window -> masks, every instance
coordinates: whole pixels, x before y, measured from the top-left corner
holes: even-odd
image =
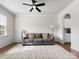
[[[7,33],[7,17],[1,14],[0,15],[0,35],[6,35]]]

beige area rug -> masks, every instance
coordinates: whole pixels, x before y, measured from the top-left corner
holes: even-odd
[[[26,46],[16,45],[16,46],[12,48],[6,52],[0,55],[0,59],[78,59],[78,58],[67,51],[58,45],[54,45],[40,46]]]

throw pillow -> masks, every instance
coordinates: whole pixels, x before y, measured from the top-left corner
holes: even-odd
[[[29,33],[29,39],[34,39],[34,33]]]
[[[35,38],[42,38],[42,34],[40,33],[36,33],[35,36]]]
[[[47,36],[48,39],[51,39],[51,35],[53,34],[48,33]]]
[[[47,33],[43,33],[43,39],[47,39]]]

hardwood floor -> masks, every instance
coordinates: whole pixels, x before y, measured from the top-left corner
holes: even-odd
[[[4,53],[13,47],[17,45],[14,43],[12,44],[2,48],[0,48],[0,54],[3,53]]]
[[[71,53],[79,58],[79,52],[72,49],[71,48],[71,44],[69,43],[65,43],[67,44],[57,44],[59,45]]]
[[[68,51],[71,52],[71,48],[69,47],[71,47],[71,43],[68,43],[62,44],[56,43]]]
[[[71,46],[71,44],[57,44],[59,45],[71,53],[79,58],[79,52],[76,51],[70,48]],[[4,53],[13,47],[17,45],[18,44],[12,44],[5,47],[1,48],[0,49],[0,54],[3,53]]]

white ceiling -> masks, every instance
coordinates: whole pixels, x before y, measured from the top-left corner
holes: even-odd
[[[40,8],[42,12],[40,14],[37,10],[33,10],[30,14],[29,10],[32,8],[30,6],[26,6],[22,5],[23,1],[25,3],[31,4],[31,0],[0,0],[0,4],[6,8],[10,11],[15,14],[26,14],[27,15],[31,14],[35,15],[33,14],[38,15],[56,15],[57,14],[65,8],[71,3],[72,3],[73,0],[37,0],[38,2],[36,3],[45,2],[46,4],[46,5],[42,7],[38,7]]]

